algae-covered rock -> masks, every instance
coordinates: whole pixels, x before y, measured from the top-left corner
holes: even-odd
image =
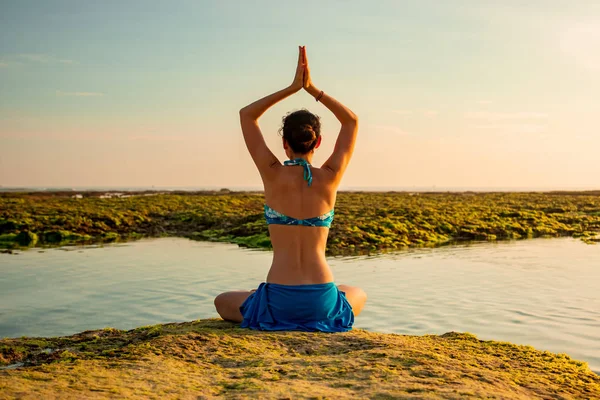
[[[63,230],[57,230],[55,231],[48,231],[44,232],[43,236],[45,243],[63,243],[70,242],[83,241],[91,239],[89,235]]]
[[[117,233],[113,232],[107,232],[102,236],[103,241],[109,242],[118,241],[120,237],[121,236]]]
[[[16,240],[17,234],[11,233],[7,233],[9,234],[0,234],[0,243],[12,244]]]
[[[0,219],[0,234],[4,233],[8,233],[16,231],[19,227],[19,225],[16,221],[12,220],[6,220]]]
[[[0,364],[18,366],[14,369],[0,369],[0,397],[65,398],[210,398],[221,396],[232,398],[500,398],[600,398],[600,377],[592,372],[585,363],[573,360],[567,355],[550,353],[508,343],[480,340],[471,334],[449,333],[444,335],[412,336],[376,333],[359,330],[337,334],[294,332],[260,332],[240,329],[235,325],[219,320],[204,320],[191,322],[150,326],[124,331],[110,328],[57,338],[0,339]]]
[[[37,242],[38,241],[38,237],[35,233],[27,231],[22,231],[15,237],[15,241],[19,243],[20,245],[25,246],[34,246]]]

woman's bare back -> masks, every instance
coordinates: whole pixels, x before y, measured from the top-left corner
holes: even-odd
[[[324,283],[333,281],[333,275],[326,261],[325,252],[329,230],[327,227],[313,227],[293,225],[269,225],[269,231],[274,253],[273,261],[266,282],[292,285],[301,284],[313,284]],[[336,189],[330,172],[320,168],[310,167],[313,176],[311,187],[303,178],[303,170],[301,166],[280,166],[272,182],[265,186],[265,203],[273,209],[287,216],[299,219],[305,219],[323,215],[334,208],[336,197]]]

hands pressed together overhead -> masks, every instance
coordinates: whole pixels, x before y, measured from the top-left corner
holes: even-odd
[[[291,86],[296,92],[303,88],[310,92],[310,91],[314,86],[311,79],[310,75],[310,71],[306,54],[306,50],[305,46],[299,46],[299,53],[297,67],[295,76]]]

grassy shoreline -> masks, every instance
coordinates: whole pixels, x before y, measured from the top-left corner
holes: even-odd
[[[221,320],[199,320],[191,322],[148,326],[126,331],[109,328],[83,332],[69,337],[0,339],[0,365],[24,363],[16,369],[0,369],[0,398],[102,398],[109,397],[130,398],[210,398],[221,396],[232,398],[451,398],[600,398],[600,377],[592,372],[585,363],[573,360],[567,355],[547,352],[503,342],[483,341],[468,333],[418,336],[382,334],[358,330],[340,334],[293,332],[259,332],[242,329]]]
[[[421,246],[437,246],[453,242],[571,236],[580,238],[587,243],[597,242],[600,231],[600,192],[504,193],[470,193],[340,192],[337,199],[335,220],[330,231],[327,255],[369,254]],[[124,197],[102,198],[103,192],[85,192],[77,199],[72,192],[43,193],[0,193],[0,248],[9,249],[82,243],[86,244],[130,240],[145,237],[186,237],[191,239],[235,243],[241,246],[268,249],[271,245],[262,211],[264,197],[261,192],[224,192],[166,193],[158,192],[126,193]]]

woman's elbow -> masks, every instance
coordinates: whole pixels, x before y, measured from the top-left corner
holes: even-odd
[[[241,121],[242,120],[255,120],[257,119],[255,115],[253,115],[253,113],[245,107],[241,109],[240,109],[239,113]]]
[[[357,126],[358,124],[358,116],[352,112],[350,110],[350,112],[346,121],[343,122],[348,125],[353,125]]]

